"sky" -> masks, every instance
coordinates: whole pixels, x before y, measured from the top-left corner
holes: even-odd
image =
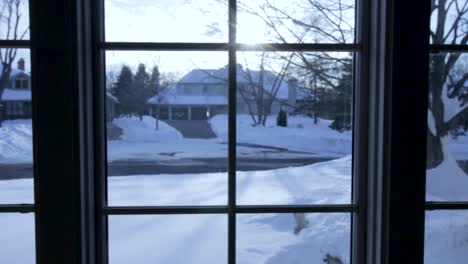
[[[228,6],[221,0],[103,0],[105,4],[105,40],[109,42],[116,41],[129,42],[228,42]],[[139,51],[106,51],[106,69],[115,71],[125,63],[136,70],[138,63],[145,63],[149,69],[156,63],[162,72],[174,72],[183,74],[194,68],[201,68],[214,69],[223,67],[228,64],[227,52],[161,52]],[[271,29],[258,17],[239,11],[238,20],[237,41],[248,44],[271,42],[272,38]],[[274,5],[302,20],[307,9],[307,0],[268,0]],[[257,12],[261,13],[266,0],[241,0],[239,6],[247,4]],[[21,24],[24,29],[29,24],[26,0],[22,7],[23,15]],[[27,70],[31,69],[30,64],[29,52],[23,50],[18,53],[18,58],[25,57]],[[283,29],[278,28],[289,41],[293,42],[295,38]],[[243,57],[252,57],[248,60],[258,61],[254,52],[243,54]],[[249,67],[255,68],[259,63],[250,63]],[[316,1],[337,2],[328,0],[318,0]],[[0,38],[2,33],[3,26],[0,30]]]

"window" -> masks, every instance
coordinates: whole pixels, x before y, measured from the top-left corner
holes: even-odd
[[[1,108],[0,145],[0,234],[0,242],[3,246],[0,250],[0,263],[26,263],[31,264],[36,262],[35,255],[35,221],[33,153],[33,134],[31,109],[30,105],[31,99],[31,92],[17,91],[11,88],[28,88],[21,79],[15,80],[9,75],[10,87],[0,87]],[[30,62],[29,21],[29,2],[25,0],[17,1],[0,1],[0,51],[2,55],[0,59],[3,66],[8,65],[12,67],[14,73],[17,68],[18,61],[22,58]]]
[[[439,263],[443,261],[453,263],[465,263],[467,247],[466,243],[468,236],[466,227],[468,207],[468,118],[468,107],[466,90],[468,86],[468,52],[466,24],[468,9],[465,1],[440,1],[433,1],[431,21],[429,95],[427,150],[426,197],[426,208],[425,263]]]
[[[361,31],[355,20],[360,7],[353,1],[256,1],[217,1],[213,0],[160,2],[136,1],[129,3],[112,0],[105,0],[104,38],[97,45],[99,55],[106,57],[95,66],[108,77],[115,76],[111,93],[117,97],[122,115],[104,125],[120,128],[120,137],[107,138],[107,175],[101,175],[103,187],[98,195],[106,197],[102,217],[102,237],[108,237],[104,253],[109,263],[181,263],[189,259],[191,263],[266,263],[305,262],[320,263],[326,259],[350,264],[352,248],[353,221],[357,221],[357,199],[353,195],[353,183],[360,178],[353,174],[354,96],[360,96],[357,60],[361,55],[360,41],[355,34]],[[310,100],[318,87],[336,94],[335,100],[328,100],[319,113],[317,100]],[[143,80],[154,80],[155,90],[145,86]],[[156,106],[156,116],[144,114],[151,106]],[[133,95],[146,89],[150,92],[143,96]],[[292,16],[302,20],[297,24]],[[173,253],[184,250],[183,255]]]
[[[284,1],[156,1],[78,0],[70,2],[31,2],[31,62],[34,103],[34,181],[13,180],[35,190],[36,204],[32,204],[32,192],[19,198],[30,198],[31,202],[13,201],[0,205],[0,218],[7,245],[6,262],[34,262],[32,255],[18,254],[33,250],[33,231],[37,240],[36,251],[38,263],[185,263],[189,258],[191,263],[351,263],[394,263],[405,251],[405,262],[418,264],[422,253],[423,237],[418,238],[415,229],[425,227],[412,217],[414,211],[424,212],[424,200],[412,199],[415,189],[423,191],[423,184],[412,178],[423,179],[425,169],[415,153],[424,151],[424,138],[412,126],[417,120],[415,112],[426,114],[426,106],[418,108],[427,98],[414,88],[425,79],[427,72],[419,70],[421,54],[428,55],[420,41],[427,41],[421,20],[414,19],[414,11],[425,13],[417,1],[394,1],[390,11],[382,1],[295,1],[286,5]],[[224,96],[214,96],[204,93],[188,96],[177,93],[178,84],[188,82],[217,84]],[[29,47],[29,41],[0,40],[1,47]],[[23,212],[34,213],[36,229],[31,218],[21,218]],[[115,105],[115,115],[105,111],[111,100]],[[17,191],[12,181],[2,181],[10,191]],[[402,81],[411,83],[411,89],[401,85]],[[199,119],[206,109],[208,120]],[[382,175],[390,167],[392,175]],[[405,21],[405,27],[394,21]],[[11,239],[18,234],[22,240]]]
[[[20,89],[28,89],[29,87],[29,81],[26,79],[16,79],[15,82],[15,88]]]

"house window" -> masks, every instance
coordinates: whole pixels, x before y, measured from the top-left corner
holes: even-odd
[[[461,263],[465,261],[464,253],[468,250],[466,242],[468,235],[466,225],[468,217],[468,120],[467,94],[466,90],[468,86],[468,41],[466,29],[466,15],[468,11],[468,7],[465,2],[455,1],[443,1],[437,0],[432,2],[433,6],[431,18],[429,96],[427,151],[426,196],[425,243],[425,263],[437,263],[443,261],[453,263]]]
[[[24,102],[18,102],[12,101],[14,102],[7,102],[6,105],[6,114],[9,116],[21,116],[25,114],[24,107]]]
[[[26,79],[16,79],[15,82],[15,88],[20,89],[28,89],[29,87],[29,81]]]
[[[307,112],[292,113],[298,108],[297,101],[313,92],[306,81],[315,76],[319,87],[336,91],[341,96],[329,104],[332,111],[353,116],[353,98],[364,95],[356,93],[358,81],[356,59],[360,57],[362,46],[354,33],[362,31],[355,22],[361,6],[352,1],[301,1],[287,2],[251,1],[139,2],[123,4],[113,0],[103,0],[106,15],[103,24],[95,27],[104,30],[105,36],[96,47],[105,58],[105,69],[117,69],[116,95],[122,90],[121,107],[127,107],[126,114],[112,122],[122,128],[121,140],[107,140],[107,175],[101,175],[102,187],[97,197],[106,197],[102,210],[101,235],[105,243],[103,256],[109,263],[144,262],[178,263],[190,258],[190,263],[265,263],[269,261],[288,262],[307,259],[311,262],[348,263],[352,260],[351,249],[359,245],[352,243],[352,222],[358,220],[357,199],[352,187],[359,179],[353,175],[353,121],[316,118]],[[136,88],[157,67],[164,78],[175,76],[165,88],[164,103],[170,107],[169,120],[139,115],[137,110],[146,100],[134,101],[122,91],[130,87]],[[221,83],[227,97],[216,96],[207,89],[207,82]],[[179,80],[198,88],[190,91],[183,91]],[[189,249],[182,254],[162,254],[162,252],[178,252],[180,248]],[[310,27],[309,20],[315,21],[321,28]],[[298,17],[305,23],[296,23],[292,16]],[[98,63],[97,67],[104,73],[104,65]],[[271,248],[271,241],[279,242]],[[104,92],[104,81],[100,89]]]

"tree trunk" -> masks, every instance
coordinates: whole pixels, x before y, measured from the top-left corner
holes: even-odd
[[[438,136],[433,135],[429,129],[427,131],[427,140],[426,163],[427,161],[426,168],[428,169],[432,169],[436,167],[441,164],[444,159],[444,155],[443,151],[441,138]]]

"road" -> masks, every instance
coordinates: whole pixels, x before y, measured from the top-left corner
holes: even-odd
[[[162,160],[158,161],[117,161],[109,163],[108,168],[109,176],[121,176],[150,174],[169,174],[200,173],[227,172],[227,160],[220,158],[201,158],[199,159]],[[251,171],[268,170],[288,167],[303,166],[334,159],[329,157],[323,158],[298,158],[276,159],[267,159],[241,158],[237,159],[237,170],[242,171]],[[0,164],[0,180],[32,178],[33,174],[32,164]],[[457,162],[468,175],[468,160]]]

